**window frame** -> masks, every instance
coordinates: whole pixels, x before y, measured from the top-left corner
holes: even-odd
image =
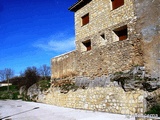
[[[124,5],[125,4],[125,0],[111,0],[112,8],[112,10],[114,10]],[[120,1],[119,3],[117,2]]]
[[[118,28],[113,30],[113,31],[117,36],[119,39],[119,41],[122,41],[127,39],[128,37],[128,27],[129,26],[125,25],[123,26],[122,26]]]
[[[85,25],[89,24],[90,19],[89,14],[89,13],[86,14],[81,17],[81,26],[85,26]]]
[[[88,40],[82,42],[82,43],[86,49],[86,51],[90,51],[92,48],[91,44],[91,40],[90,39]]]

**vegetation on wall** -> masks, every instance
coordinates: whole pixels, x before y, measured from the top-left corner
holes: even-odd
[[[54,87],[56,87],[60,88],[61,93],[66,93],[70,91],[68,90],[73,90],[74,91],[78,89],[78,85],[77,87],[74,82],[71,80],[59,80],[57,81],[53,81],[52,83]]]
[[[38,85],[41,91],[45,91],[49,88],[51,84],[50,83],[50,79],[44,79],[46,80],[42,80],[38,82]]]
[[[160,116],[160,104],[158,104],[153,106],[150,108],[151,109],[147,111],[146,114],[153,114],[158,115],[159,118]]]

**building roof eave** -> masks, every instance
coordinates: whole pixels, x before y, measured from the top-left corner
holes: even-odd
[[[91,1],[93,0],[80,0],[77,2],[69,8],[70,11],[75,12],[87,4]]]

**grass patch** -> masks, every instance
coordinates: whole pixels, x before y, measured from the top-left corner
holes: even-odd
[[[7,99],[16,99],[14,100],[18,99],[19,91],[8,91],[10,92],[6,91],[2,91],[4,92],[0,91],[0,99],[4,99],[2,100]]]
[[[158,105],[154,105],[154,106],[150,108],[150,110],[145,113],[147,114],[157,114],[159,118],[160,116],[160,104],[156,104]]]
[[[0,87],[0,99],[18,99],[19,93],[18,87],[14,85],[10,85],[12,86],[9,86],[9,91],[7,91],[7,86]]]

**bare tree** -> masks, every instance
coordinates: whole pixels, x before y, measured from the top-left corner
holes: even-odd
[[[20,71],[19,74],[20,77],[24,77],[25,76],[23,71]]]
[[[9,79],[13,77],[14,75],[14,71],[13,70],[9,68],[5,68],[4,70],[0,70],[0,76],[1,80],[7,80],[8,85],[7,89],[9,92]]]
[[[47,76],[50,76],[50,71],[51,71],[49,66],[48,66],[45,64],[43,65],[39,68],[39,71],[40,75],[46,79]]]
[[[7,91],[9,91],[9,79],[13,77],[14,75],[14,71],[13,70],[9,68],[5,68],[4,72],[5,70],[5,77],[7,81],[8,84]]]
[[[1,81],[5,80],[5,71],[4,70],[0,70],[0,79]]]

